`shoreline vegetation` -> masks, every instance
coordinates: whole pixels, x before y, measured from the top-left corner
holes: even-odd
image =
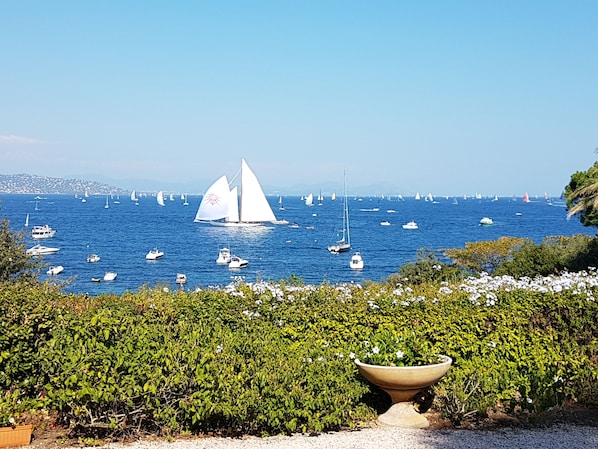
[[[10,231],[5,220],[0,235],[6,249],[0,258],[0,310],[6,327],[0,338],[0,422],[34,423],[39,436],[55,430],[64,438],[86,445],[129,440],[149,435],[168,440],[204,435],[227,436],[321,435],[330,432],[367,429],[375,417],[390,406],[386,394],[360,376],[353,360],[364,351],[377,351],[380,334],[391,335],[399,347],[388,351],[445,354],[455,360],[449,372],[424,395],[421,411],[435,417],[435,428],[455,429],[478,428],[502,422],[525,427],[547,424],[546,417],[559,411],[588,410],[595,416],[598,393],[598,331],[596,327],[598,274],[588,261],[596,260],[595,240],[585,236],[550,239],[539,245],[525,241],[478,242],[451,252],[454,263],[441,262],[425,252],[385,281],[353,285],[306,285],[296,276],[276,282],[232,283],[225,288],[185,292],[146,288],[120,295],[87,296],[63,293],[59,288],[37,280],[40,264],[25,254],[21,236]],[[568,271],[576,265],[590,268]]]

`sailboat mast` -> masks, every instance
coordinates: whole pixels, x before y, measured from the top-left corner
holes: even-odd
[[[350,232],[349,221],[348,204],[346,186],[346,171],[344,171],[344,214],[345,214],[344,218],[345,224],[344,229],[345,227],[344,232],[346,232],[347,241],[346,242],[349,246],[351,245]]]

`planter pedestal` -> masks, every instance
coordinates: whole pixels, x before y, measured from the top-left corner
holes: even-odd
[[[30,444],[31,441],[32,425],[20,425],[13,427],[4,427],[0,428],[0,448],[22,446]]]
[[[376,422],[379,426],[386,427],[417,428],[425,428],[429,426],[429,423],[426,417],[415,410],[412,402],[399,402],[393,404],[386,412],[378,416]]]
[[[428,419],[413,408],[413,400],[417,393],[435,383],[446,374],[452,363],[452,358],[443,355],[439,357],[440,362],[436,364],[420,366],[396,367],[364,364],[357,359],[355,362],[360,372],[367,380],[383,389],[391,397],[392,405],[389,410],[378,416],[377,425],[388,427],[417,428],[425,428],[429,426]]]

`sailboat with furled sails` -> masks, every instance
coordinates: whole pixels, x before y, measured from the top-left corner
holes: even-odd
[[[328,246],[328,250],[332,253],[337,253],[346,252],[351,249],[351,244],[349,222],[349,217],[347,197],[346,188],[346,173],[345,176],[344,185],[343,222],[342,237],[335,244]]]
[[[226,175],[222,176],[211,185],[203,196],[194,221],[204,223],[208,223],[215,226],[236,227],[259,226],[265,223],[278,223],[270,205],[257,178],[244,159],[242,158],[240,196],[236,186],[231,189]]]

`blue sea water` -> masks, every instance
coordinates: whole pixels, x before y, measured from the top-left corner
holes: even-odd
[[[138,206],[128,198],[110,198],[106,209],[106,196],[92,196],[85,201],[70,195],[17,195],[0,195],[0,215],[10,220],[11,229],[24,230],[28,247],[37,243],[60,248],[57,254],[43,257],[47,264],[65,266],[62,274],[50,278],[56,282],[71,281],[65,287],[65,291],[95,295],[109,292],[120,294],[126,291],[136,291],[139,287],[160,285],[179,288],[175,283],[176,273],[186,273],[188,280],[185,289],[223,286],[240,276],[246,281],[267,280],[275,281],[295,275],[310,284],[348,282],[379,281],[396,272],[401,264],[415,260],[418,248],[440,251],[444,248],[463,248],[466,242],[497,239],[502,236],[527,237],[539,243],[548,235],[595,234],[593,229],[583,227],[577,218],[567,220],[564,201],[539,198],[524,204],[521,198],[477,199],[441,198],[433,202],[412,199],[356,197],[348,198],[352,252],[331,255],[326,248],[337,240],[342,226],[343,200],[324,199],[323,204],[309,207],[298,197],[284,197],[284,210],[278,210],[278,197],[268,197],[277,218],[299,226],[277,225],[255,228],[223,228],[193,222],[202,196],[188,197],[188,207],[178,198],[161,207],[152,196],[141,197]],[[236,271],[215,263],[220,248],[225,246],[250,262],[247,267]],[[52,239],[33,241],[29,233],[32,226],[48,224],[58,231]],[[350,257],[357,250],[365,260],[365,269],[357,271],[349,269]],[[145,254],[156,246],[166,254],[157,261],[146,261]],[[114,282],[91,282],[92,277],[102,277],[107,270],[119,274]],[[401,225],[411,220],[417,221],[419,230],[404,230]],[[102,260],[93,264],[85,261],[89,253],[99,254]],[[480,218],[492,217],[494,226],[479,226]],[[390,226],[381,226],[382,221],[390,221]],[[29,228],[24,226],[29,213]]]

